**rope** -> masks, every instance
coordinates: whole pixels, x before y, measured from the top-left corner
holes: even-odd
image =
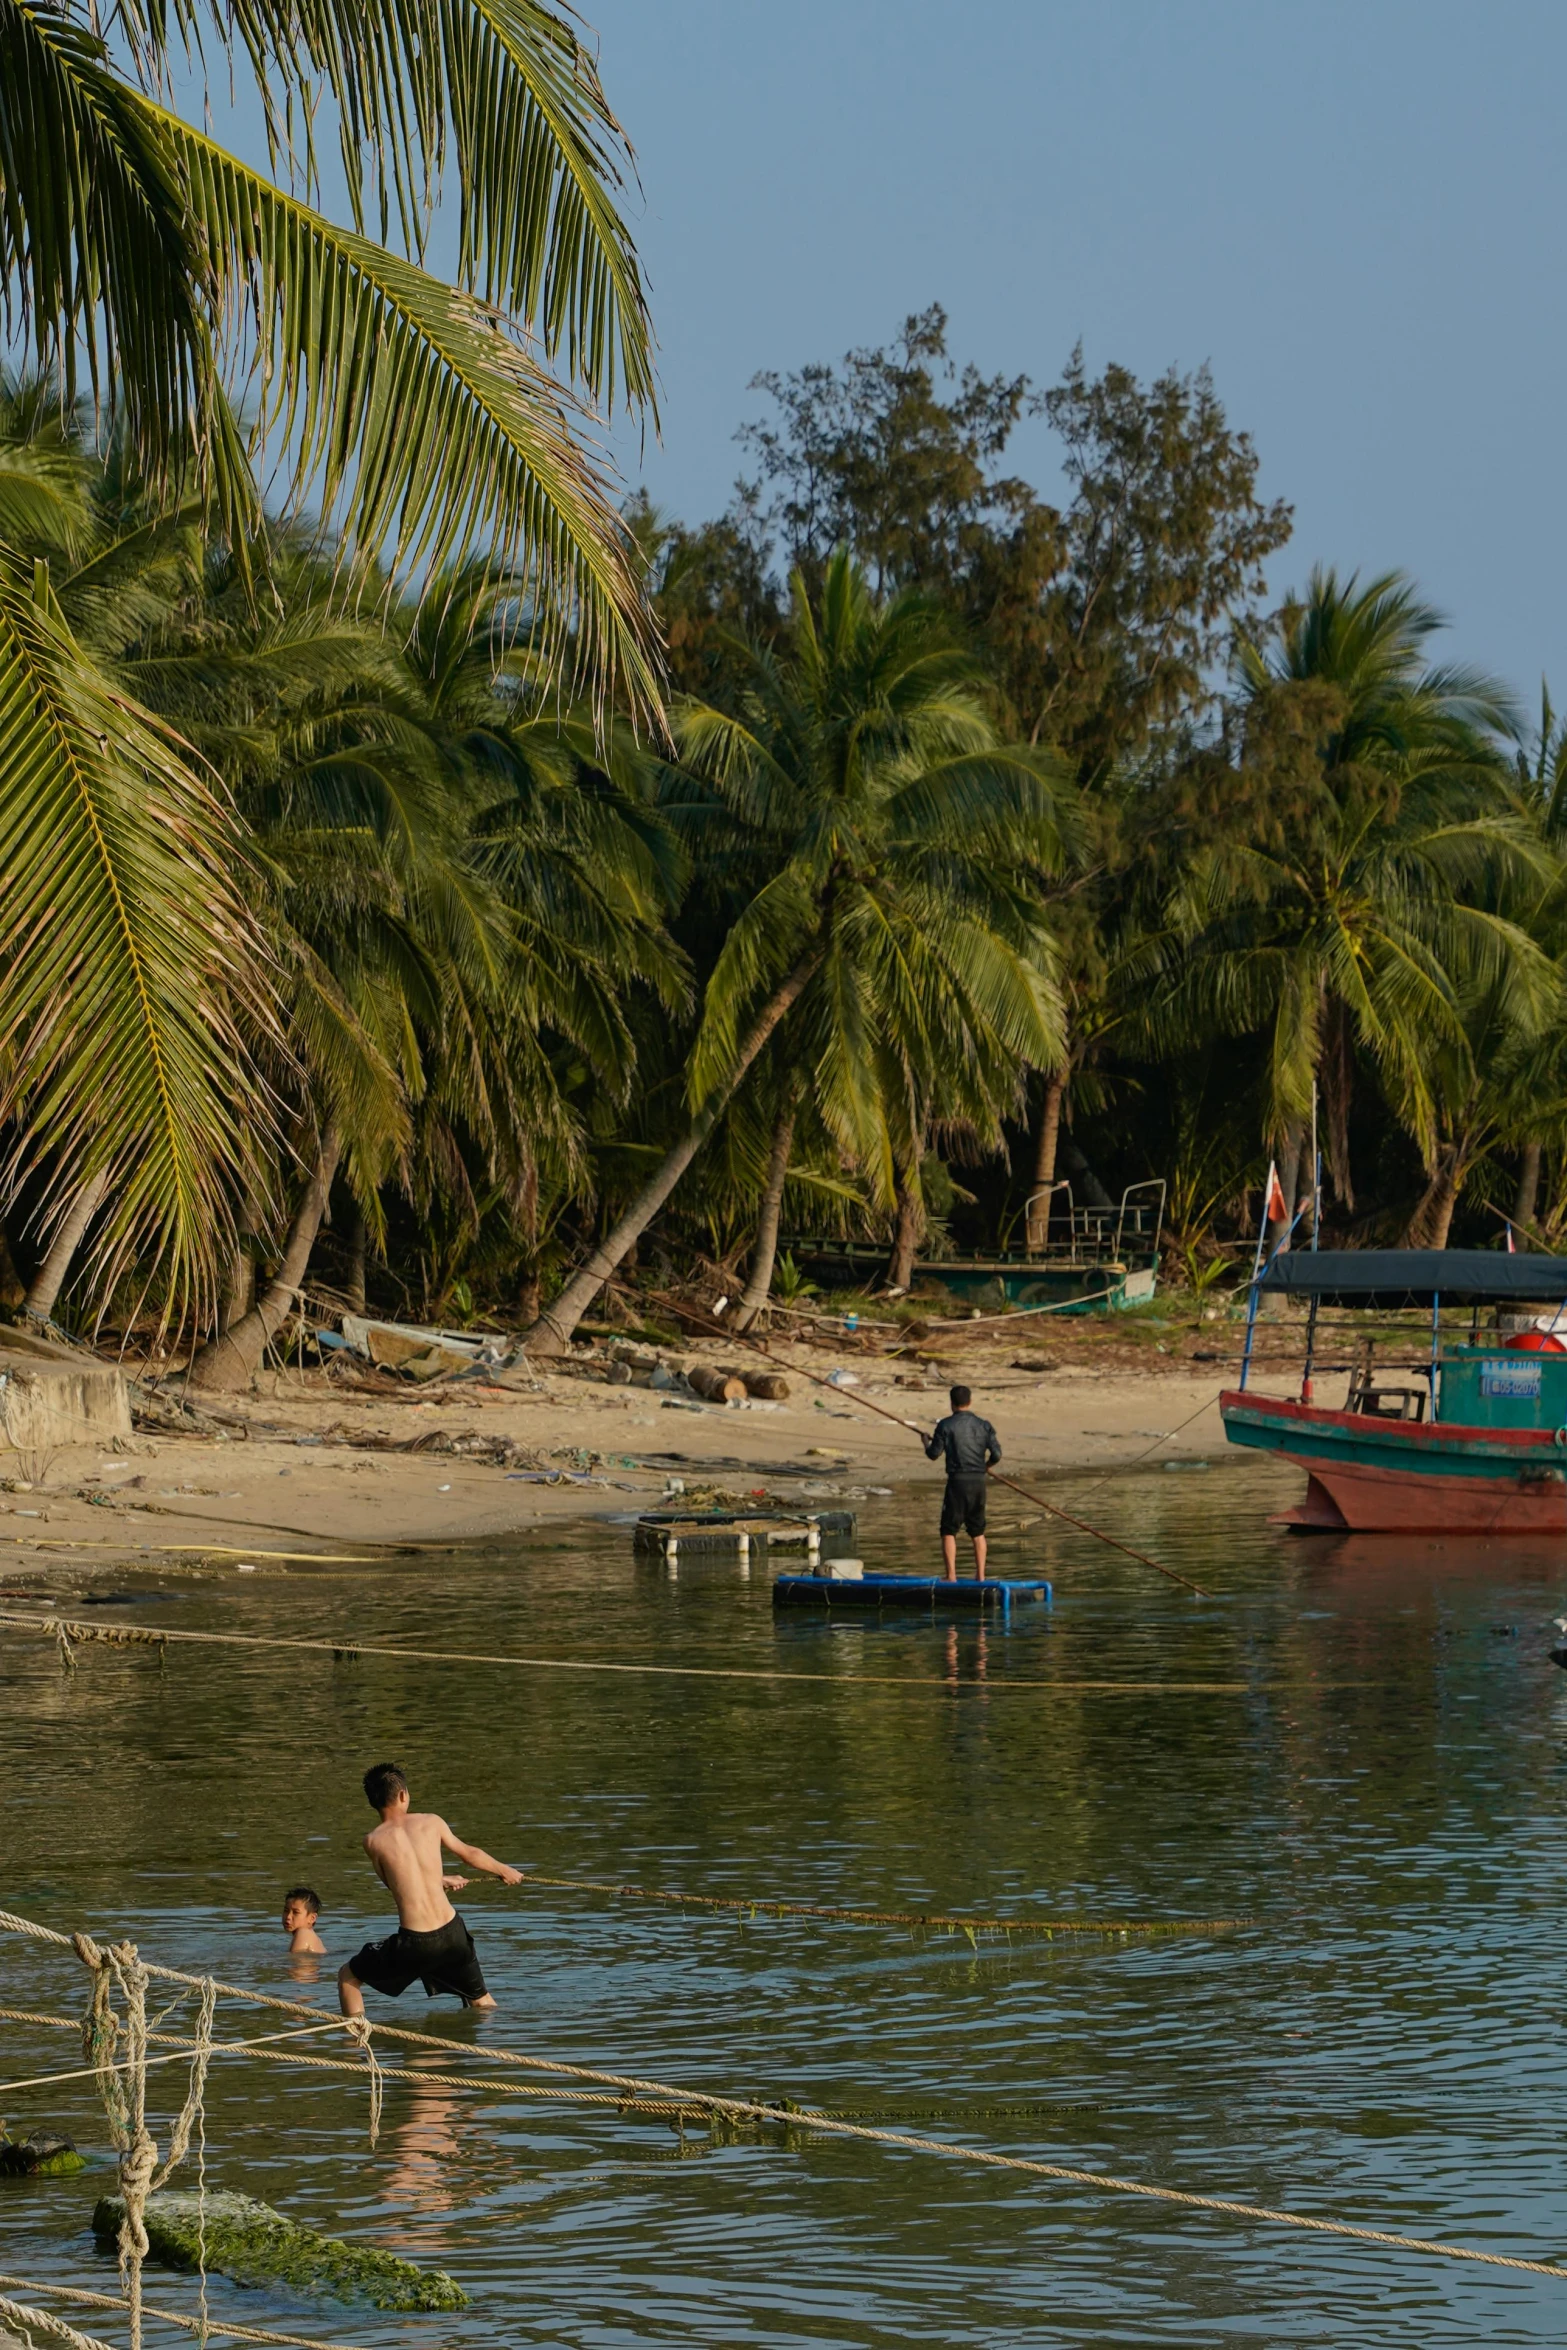
[[[207,2058],[263,2047],[274,2041],[301,2038],[341,2028],[338,2018],[325,2023],[242,2042],[215,2043],[210,2040],[210,2024],[206,2043],[149,2029],[148,2041],[182,2051],[204,2049]],[[93,2065],[0,2083],[0,2097],[25,2089],[98,2077],[100,2066]],[[0,2020],[53,2028],[78,2029],[76,2019],[0,2007]],[[145,2058],[146,2066],[178,2062],[179,2055]],[[126,2068],[118,2065],[110,2069],[123,2072]]]
[[[382,1560],[363,1554],[298,1553],[290,1551],[264,1550],[254,1545],[234,1546],[208,1543],[184,1545],[159,1544],[135,1545],[134,1552],[144,1555],[190,1555],[206,1558],[229,1557],[309,1564],[381,1564]],[[13,1545],[37,1549],[74,1550],[106,1546],[123,1552],[134,1547],[115,1538],[83,1538],[27,1536],[10,1536]]]
[[[463,2054],[569,2081],[592,2082],[677,2111],[712,2113],[726,2120],[744,2120],[913,2152],[1231,2217],[1381,2245],[1393,2249],[1567,2280],[1567,2267],[1245,2202],[1132,2180],[1119,2176],[858,2123],[791,2103],[770,2104],[493,2048],[464,2047]],[[366,2025],[385,2036],[432,2047],[452,2049],[462,2044],[413,2031]],[[277,2052],[274,2061],[326,2070],[349,2070],[341,2061]],[[394,2076],[416,2084],[446,2085],[437,2075],[400,2069]],[[510,2092],[529,2093],[522,2084],[512,2084]],[[458,2084],[475,2089],[481,2085],[472,2080]]]
[[[291,2345],[293,2350],[357,2350],[357,2346],[339,2344],[220,2320],[193,2319],[181,2313],[149,2306],[144,2313],[157,2321],[203,2337],[208,2330],[239,2341],[265,2345]],[[114,2350],[112,2346],[82,2334],[51,2313],[29,2309],[0,2297],[0,2313],[38,2327],[72,2344],[74,2350]],[[124,2311],[128,2305],[124,2300],[49,2281],[45,2282],[0,2274],[0,2284],[50,2294],[80,2305],[111,2311]]]
[[[344,2018],[344,2027],[349,2037],[361,2051],[369,2074],[370,2092],[369,2139],[372,2152],[377,2145],[383,2104],[382,2069],[372,2047],[372,2024],[363,2013]]]
[[[1150,1681],[1024,1678],[1011,1676],[983,1681],[928,1680],[892,1675],[844,1675],[765,1668],[725,1668],[450,1651],[365,1643],[355,1639],[328,1640],[169,1629],[153,1635],[161,1641],[323,1653],[336,1657],[368,1655],[403,1660],[495,1665],[531,1670],[778,1683],[819,1684],[833,1688],[877,1686],[942,1694],[971,1689],[996,1690],[1048,1689],[1068,1692],[1137,1695],[1164,1694],[1251,1695],[1253,1684],[1243,1681]],[[54,1635],[56,1621],[64,1622],[69,1640],[81,1642],[105,1638],[113,1628],[0,1609],[0,1625]],[[1362,1686],[1358,1682],[1320,1685],[1339,1689]]]
[[[874,2127],[799,2107],[766,2104],[502,2049],[476,2045],[463,2050],[469,2057],[562,2080],[581,2081],[668,2104],[920,2153],[1249,2220],[1377,2244],[1430,2256],[1567,2279],[1567,2267],[1451,2244],[1123,2178],[1117,2176]],[[366,2049],[372,2033],[406,2044],[449,2050],[459,2045],[446,2038],[378,2024],[355,2018]],[[215,1993],[320,2018],[308,2005],[214,1983]],[[0,1928],[58,1945],[72,1946],[66,1937],[0,1911]],[[148,1963],[139,1967],[143,1982],[153,1976],[203,1990],[211,1980]],[[277,2052],[277,2061],[338,2070],[338,2061]],[[139,2346],[139,2305],[132,2302],[133,2336]],[[407,2077],[415,2082],[432,2077],[410,2072]],[[88,1938],[76,1937],[78,1950]]]
[[[522,1883],[557,1889],[587,1892],[684,1908],[693,1907],[775,1917],[802,1916],[860,1924],[886,1924],[965,1933],[971,1938],[978,1933],[1150,1936],[1237,1930],[1255,1922],[1244,1917],[1207,1920],[1130,1921],[1069,1919],[1055,1920],[974,1917],[963,1914],[888,1912],[765,1898],[686,1893],[625,1883],[570,1879],[518,1871]]]
[[[0,2296],[0,2315],[7,2323],[24,2329],[23,2339],[27,2339],[27,2329],[35,2328],[72,2346],[72,2350],[112,2350],[110,2346],[82,2333],[51,2313],[16,2302],[5,2296]],[[28,2285],[31,2290],[50,2290],[48,2286]],[[4,2281],[24,2283],[28,2281],[7,2279]]]

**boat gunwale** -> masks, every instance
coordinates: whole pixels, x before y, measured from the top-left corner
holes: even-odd
[[[1367,1444],[1391,1442],[1438,1454],[1446,1451],[1505,1458],[1519,1452],[1545,1448],[1556,1454],[1564,1449],[1556,1428],[1506,1429],[1453,1421],[1405,1421],[1303,1403],[1299,1399],[1267,1396],[1252,1389],[1221,1390],[1218,1407],[1227,1426],[1232,1417],[1277,1417],[1284,1426],[1360,1438]]]

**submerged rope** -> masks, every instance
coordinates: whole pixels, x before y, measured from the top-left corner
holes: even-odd
[[[579,2081],[692,2110],[941,2157],[945,2159],[1083,2186],[1098,2191],[1217,2213],[1229,2217],[1369,2243],[1430,2256],[1567,2280],[1567,2266],[1467,2247],[1129,2179],[1120,2176],[874,2127],[801,2106],[765,2103],[498,2048],[476,2045],[460,2049],[465,2056],[561,2081]],[[366,2042],[373,2033],[390,2040],[450,2052],[462,2046],[446,2038],[358,2019]],[[304,2004],[217,1983],[217,1993],[319,2019],[320,2011]],[[68,1947],[70,1938],[0,1911],[0,1928]],[[200,1990],[209,1979],[146,1963],[144,1973]],[[334,2060],[290,2056],[280,2060],[326,2067]],[[408,2079],[430,2078],[410,2071]]]
[[[817,1673],[768,1668],[723,1668],[593,1659],[569,1659],[476,1652],[456,1652],[366,1643],[356,1637],[331,1640],[159,1628],[154,1634],[132,1626],[145,1640],[321,1653],[338,1657],[374,1656],[400,1660],[496,1665],[532,1670],[750,1682],[819,1684],[834,1688],[876,1686],[949,1695],[955,1690],[1038,1690],[1125,1695],[1176,1694],[1251,1695],[1254,1685],[1245,1681],[1143,1681],[1001,1677],[984,1680],[923,1679],[910,1676]],[[69,1640],[85,1642],[108,1638],[117,1627],[82,1624],[73,1620],[0,1610],[0,1626],[25,1629],[59,1639],[61,1627]],[[1357,1687],[1361,1684],[1333,1683],[1317,1687]]]
[[[1240,1929],[1255,1922],[1247,1918],[1147,1920],[1043,1919],[969,1916],[960,1913],[888,1912],[760,1897],[724,1896],[657,1889],[634,1884],[562,1878],[520,1870],[521,1882],[547,1888],[586,1892],[683,1908],[692,1907],[736,1912],[746,1916],[799,1916],[862,1924],[887,1924],[976,1935],[1003,1934],[1108,1936],[1201,1934]]]

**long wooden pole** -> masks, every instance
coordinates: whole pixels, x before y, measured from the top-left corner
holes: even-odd
[[[1211,1597],[1202,1587],[1143,1552],[1118,1540],[1019,1484],[1017,1480],[993,1468],[987,1473],[994,1481],[1010,1488],[1030,1503],[1202,1598]],[[860,1396],[795,1363],[787,1367],[842,1399],[868,1409],[926,1441],[924,1430],[866,1396]],[[714,1334],[753,1348],[767,1359],[776,1361],[764,1341],[727,1330],[715,1318],[712,1323]]]

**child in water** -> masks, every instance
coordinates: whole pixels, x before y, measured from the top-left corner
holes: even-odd
[[[289,1950],[291,1955],[319,1955],[325,1953],[325,1946],[315,1929],[321,1906],[318,1895],[308,1886],[298,1885],[285,1894],[281,1924],[290,1937]]]

